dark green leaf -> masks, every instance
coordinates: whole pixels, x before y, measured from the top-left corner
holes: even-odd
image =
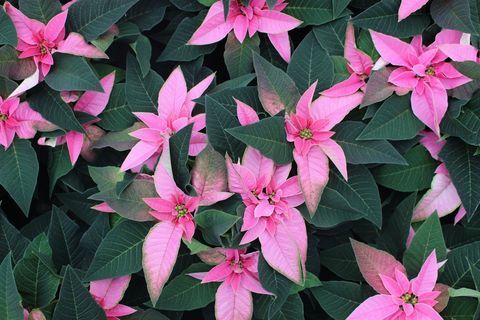
[[[460,288],[464,287],[471,288],[475,288],[470,270],[472,266],[476,267],[480,267],[480,240],[466,245],[455,248],[448,252],[447,257],[447,263],[445,264],[444,271],[439,278],[439,282],[446,284],[454,288]]]
[[[121,21],[126,23],[127,21],[135,23],[139,27],[141,31],[146,31],[152,29],[156,25],[162,21],[164,16],[166,7],[170,3],[167,1],[162,1],[160,6],[158,0],[141,0],[132,7],[132,8],[128,10],[125,16]]]
[[[47,24],[53,17],[61,12],[61,3],[57,0],[18,0],[19,6],[21,12],[30,18],[37,20],[45,24]]]
[[[0,47],[0,75],[8,78],[14,80],[22,80],[30,76],[35,72],[36,68],[34,63],[32,59],[19,59],[18,56],[19,53],[12,47],[7,45]]]
[[[190,140],[192,133],[193,123],[180,130],[176,133],[169,139],[170,153],[172,168],[173,176],[177,186],[185,192],[187,192],[187,186],[190,182],[190,178],[191,178],[189,170],[187,166],[189,148],[190,144]]]
[[[253,37],[246,37],[242,44],[235,37],[233,33],[230,33],[227,39],[225,46],[224,56],[225,64],[227,68],[230,78],[236,78],[243,75],[250,73],[253,69],[253,55],[252,51],[259,52],[260,39],[257,34]]]
[[[21,298],[17,290],[13,273],[12,267],[12,263],[11,254],[8,254],[3,260],[0,266],[0,318],[6,320],[16,320],[23,319],[23,308],[21,302]]]
[[[349,2],[344,1],[316,0],[290,0],[288,6],[282,11],[287,14],[291,15],[300,20],[303,21],[303,25],[320,25],[326,23],[335,19],[339,17],[339,15],[344,13],[344,11],[338,14],[334,14],[334,6],[336,7],[335,12],[338,8],[336,2],[342,2],[341,6],[345,6],[345,4]]]
[[[130,45],[134,51],[142,73],[142,77],[146,77],[150,69],[150,62],[152,51],[152,47],[149,40],[146,36],[140,35],[135,42]]]
[[[475,28],[472,22],[471,17],[469,1],[467,0],[434,0],[430,6],[431,14],[434,20],[440,27],[450,29],[454,29],[469,33],[479,34],[478,33],[479,30],[475,30]]]
[[[202,211],[195,216],[195,221],[202,230],[202,235],[207,242],[213,244],[221,244],[220,237],[222,235],[230,229],[240,218],[240,217],[221,211],[213,209],[206,209],[208,210]]]
[[[345,243],[340,245],[339,245],[320,252],[320,258],[321,264],[340,277],[347,280],[357,281],[361,281],[363,279],[357,264],[354,252],[350,243]]]
[[[55,186],[58,180],[70,172],[73,168],[69,155],[67,144],[66,143],[51,149],[49,156],[49,164],[48,168],[49,178],[49,193],[51,197]]]
[[[79,267],[83,269],[87,269],[91,263],[96,251],[104,238],[110,230],[109,220],[109,216],[105,214],[106,215],[98,215],[90,227],[83,235],[80,240],[79,245],[74,253],[74,260],[72,264]]]
[[[454,62],[456,61],[452,62],[452,63],[457,70],[464,75],[474,80],[480,80],[480,65],[476,62],[472,61]]]
[[[0,212],[0,260],[3,260],[10,252],[12,256],[13,263],[15,263],[22,258],[24,252],[29,243],[28,239],[26,238],[8,221],[3,212]]]
[[[0,44],[5,44],[9,45],[13,47],[16,47],[17,43],[17,35],[16,30],[10,18],[5,12],[4,10],[0,10]]]
[[[106,130],[117,131],[125,129],[132,125],[136,119],[132,114],[131,110],[127,103],[126,96],[126,85],[122,83],[123,84],[118,84],[113,87],[108,104],[104,110],[98,117],[102,120],[97,124]]]
[[[330,55],[334,55],[343,56],[344,52],[344,48],[345,36],[347,24],[347,19],[339,19],[322,25],[318,27],[313,28],[313,32],[318,42]]]
[[[467,298],[452,298],[449,302],[446,308],[442,311],[441,315],[443,320],[476,320],[475,313],[478,303],[477,299]]]

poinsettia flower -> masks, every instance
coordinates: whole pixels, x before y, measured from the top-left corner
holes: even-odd
[[[146,112],[134,112],[134,115],[140,119],[147,127],[131,132],[130,135],[140,140],[132,149],[122,164],[121,169],[123,171],[148,163],[155,163],[162,153],[165,143],[169,138],[181,129],[193,123],[192,136],[190,142],[189,155],[196,156],[204,149],[207,144],[207,136],[199,131],[205,128],[205,115],[203,112],[192,117],[192,112],[195,105],[193,100],[199,98],[209,86],[213,80],[215,75],[210,75],[188,91],[184,76],[180,67],[177,67],[170,75],[160,90],[158,98],[158,114]]]
[[[455,224],[467,214],[462,204],[461,200],[444,163],[442,163],[435,169],[435,175],[432,180],[431,187],[423,196],[414,209],[412,219],[413,222],[421,221],[426,219],[435,212],[436,212],[440,218],[447,215],[459,208],[459,209],[455,217]],[[440,160],[438,155],[446,142],[445,140],[439,139],[433,132],[421,131],[422,138],[420,142],[430,153],[432,157],[437,160]]]
[[[448,57],[438,47],[444,44],[459,44],[462,36],[461,32],[445,29],[436,35],[436,40],[429,46],[422,46],[422,35],[415,36],[409,45],[397,38],[376,32],[370,30],[375,47],[385,61],[398,67],[389,75],[389,82],[397,86],[412,90],[411,102],[413,113],[438,136],[440,136],[440,123],[446,112],[448,105],[447,89],[453,89],[472,80],[459,73],[450,63],[445,61]]]
[[[6,150],[11,144],[16,134],[19,138],[26,139],[30,139],[34,137],[38,129],[49,123],[37,112],[31,109],[27,102],[20,103],[20,99],[17,97],[6,98],[5,100],[0,96],[0,143]]]
[[[126,316],[134,313],[138,311],[125,305],[120,304],[125,292],[128,287],[131,278],[130,274],[126,276],[90,282],[90,293],[95,300],[103,309],[108,320],[120,320],[120,317]]]
[[[347,68],[350,74],[349,78],[320,93],[320,94],[331,97],[339,97],[353,94],[359,90],[365,91],[366,85],[366,81],[370,75],[374,64],[371,58],[365,53],[356,47],[354,26],[350,23],[347,23],[344,52],[344,56],[347,61]]]
[[[67,144],[70,160],[72,164],[75,164],[81,154],[88,161],[93,160],[93,154],[90,149],[92,144],[105,134],[105,132],[93,124],[101,120],[96,117],[103,112],[108,102],[114,83],[115,77],[115,73],[113,72],[100,80],[100,83],[103,89],[103,92],[91,91],[86,91],[78,100],[73,107],[73,111],[84,113],[89,115],[95,117],[95,120],[89,121],[83,124],[83,126],[85,133],[74,131],[69,131],[64,135],[50,139],[40,138],[38,142],[41,145],[48,145],[53,146]]]
[[[160,159],[159,163],[155,171],[154,178],[155,187],[159,197],[157,198],[143,198],[144,202],[153,210],[149,213],[159,222],[150,229],[143,245],[143,268],[145,275],[147,286],[153,304],[154,306],[159,297],[163,288],[171,273],[175,264],[182,238],[189,242],[191,241],[195,231],[195,224],[193,218],[199,207],[202,201],[202,195],[193,197],[186,194],[178,188],[172,176],[171,169],[171,165],[164,167],[166,160]],[[208,196],[210,206],[217,201],[225,200],[232,195],[217,189],[218,194],[214,195],[215,191],[208,187],[209,191]]]
[[[245,208],[242,229],[245,233],[239,244],[246,244],[258,238],[262,247],[262,254],[269,265],[296,283],[301,283],[306,271],[305,267],[307,244],[307,239],[305,223],[300,213],[296,207],[304,202],[297,177],[288,177],[291,170],[291,164],[278,166],[270,159],[265,157],[256,149],[247,146],[241,164],[235,164],[227,157],[229,190],[241,195]],[[246,125],[258,121],[258,117],[252,108],[237,100],[237,114],[241,124]]]
[[[217,320],[248,320],[252,318],[253,312],[253,305],[252,292],[259,294],[272,294],[261,287],[258,275],[258,264],[259,252],[246,253],[246,249],[225,249],[225,260],[207,272],[203,272],[188,274],[191,276],[202,281],[202,283],[219,282],[223,282],[217,290],[215,298],[215,316]]]
[[[18,38],[18,43],[16,49],[22,53],[18,57],[22,59],[33,58],[40,72],[40,80],[46,76],[54,62],[52,54],[56,52],[92,58],[108,58],[105,53],[94,46],[87,43],[81,34],[71,32],[65,38],[65,25],[68,13],[68,10],[63,11],[55,16],[46,24],[34,19],[30,19],[8,2],[4,4],[5,11],[11,18],[16,30]]]
[[[429,0],[401,0],[401,2],[398,13],[398,22],[399,22],[406,18],[416,11],[417,11],[422,8],[425,4],[427,4]]]
[[[438,271],[444,262],[438,264],[435,250],[432,251],[425,261],[417,276],[413,280],[408,280],[404,266],[388,253],[352,240],[352,244],[361,273],[365,279],[379,294],[369,298],[362,303],[350,314],[347,320],[380,320],[403,319],[422,319],[439,320],[443,318],[438,314],[442,310],[437,306],[446,307],[441,299],[448,299],[441,294],[446,290],[446,286],[437,283]]]
[[[256,32],[266,33],[272,44],[281,56],[286,62],[290,61],[291,52],[288,31],[292,30],[300,25],[302,21],[281,12],[288,5],[282,0],[278,0],[274,7],[270,9],[265,0],[251,0],[248,4],[244,4],[241,0],[231,0],[229,10],[226,20],[224,14],[224,6],[222,0],[218,0],[210,8],[204,20],[200,26],[192,36],[188,43],[194,45],[203,45],[215,43],[221,40],[227,36],[229,32],[233,30],[235,37],[242,44],[246,36],[253,37]]]
[[[328,158],[332,161],[346,180],[347,178],[347,168],[345,155],[341,147],[331,138],[335,133],[332,129],[353,109],[361,103],[364,94],[357,92],[348,96],[334,97],[321,96],[312,103],[316,85],[316,81],[302,96],[297,104],[295,113],[287,114],[285,126],[287,135],[287,140],[294,143],[294,158],[297,165],[300,184],[304,195],[307,208],[311,214],[315,213],[323,190],[329,180],[329,167]]]

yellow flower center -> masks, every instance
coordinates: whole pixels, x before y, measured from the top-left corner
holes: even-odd
[[[408,304],[415,305],[418,303],[418,297],[415,295],[410,293],[406,293],[402,295],[401,298],[404,302]]]
[[[435,69],[431,66],[429,67],[428,68],[425,73],[430,76],[434,76],[435,74]]]
[[[184,204],[179,204],[175,206],[175,210],[177,213],[177,218],[179,218],[184,217],[187,213],[188,215],[188,210],[186,208]]]
[[[310,139],[313,137],[313,134],[311,130],[307,128],[305,128],[300,131],[299,136],[303,139],[309,140]]]
[[[0,121],[4,121],[8,120],[8,115],[0,113]]]

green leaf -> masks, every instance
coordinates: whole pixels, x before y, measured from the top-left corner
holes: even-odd
[[[36,68],[33,59],[19,59],[18,56],[19,53],[12,47],[7,45],[0,47],[0,75],[13,80],[22,80],[30,76],[35,72]]]
[[[142,72],[138,63],[132,55],[128,54],[127,56],[126,87],[126,98],[132,112],[156,112],[158,105],[158,96],[160,88],[163,84],[163,80],[155,71],[151,70],[147,73],[146,77],[142,77]]]
[[[364,129],[365,125],[361,122],[349,121],[345,121],[334,127],[333,131],[337,133],[332,137],[342,148],[344,152],[348,163],[357,164],[385,163],[392,164],[398,164],[407,165],[406,161],[391,144],[384,140],[366,141],[360,141],[356,139]]]
[[[141,31],[147,31],[151,29],[162,21],[164,17],[166,8],[169,4],[169,1],[149,0],[139,0],[132,8],[128,10],[125,16],[120,22],[132,22],[139,27]],[[158,5],[160,1],[161,5]]]
[[[440,153],[440,157],[444,162],[447,168],[453,183],[459,195],[463,205],[467,212],[468,221],[469,219],[470,221],[480,204],[480,157],[474,155],[476,148],[472,146],[470,146],[455,138],[449,138],[446,144]]]
[[[45,82],[53,89],[57,91],[75,91],[73,90],[85,91],[89,90],[103,92],[103,89],[95,73],[84,58],[67,54],[55,54],[54,57],[55,62],[50,71],[45,78]]]
[[[414,138],[424,126],[424,124],[416,118],[411,110],[410,95],[399,96],[393,95],[383,103],[358,138],[360,140],[379,140],[383,139],[392,140],[405,140]]]
[[[96,302],[87,290],[83,285],[75,271],[68,265],[65,272],[64,280],[60,292],[59,298],[53,316],[52,320],[90,320],[95,319],[102,320],[106,320],[105,312],[103,310]]]
[[[20,11],[27,16],[32,19],[38,20],[46,25],[53,17],[61,12],[61,3],[57,0],[18,0]]]
[[[273,160],[278,164],[286,164],[293,161],[292,151],[293,153],[293,147],[291,143],[287,142],[284,126],[284,121],[283,117],[270,117],[260,120],[259,122],[244,126],[228,129],[226,131],[237,139],[254,148],[259,150],[263,155]]]
[[[264,108],[270,115],[274,115],[283,110],[290,112],[295,111],[295,106],[300,97],[298,90],[293,80],[282,70],[276,67],[258,54],[254,53],[253,56],[253,60],[258,86],[258,94]]]
[[[23,236],[8,220],[5,216],[3,212],[0,212],[0,260],[3,260],[7,255],[11,253],[12,257],[13,263],[15,263],[21,259],[25,250],[29,243],[28,239]]]
[[[141,70],[142,77],[146,77],[150,69],[150,62],[152,51],[152,47],[149,40],[146,36],[140,35],[135,42],[130,45],[134,51]]]
[[[468,61],[458,62],[453,61],[452,63],[457,70],[464,75],[474,80],[480,80],[480,65],[476,62],[472,61]]]
[[[320,44],[313,32],[309,32],[305,37],[293,53],[290,63],[288,65],[287,72],[298,88],[300,92],[304,92],[316,81],[318,81],[316,91],[317,93],[332,86],[334,75],[334,68],[332,60],[325,49]]]
[[[283,11],[283,12],[296,18],[303,21],[303,26],[310,25],[321,25],[328,22],[338,18],[340,14],[344,15],[344,10],[340,13],[334,15],[334,8],[335,2],[327,0],[290,0],[287,7]],[[347,3],[344,1],[337,1],[343,4]]]
[[[68,173],[74,168],[70,160],[67,144],[66,143],[51,149],[49,155],[49,164],[48,168],[49,178],[49,195],[51,196],[57,181]]]
[[[226,232],[233,226],[236,224],[240,217],[221,211],[213,209],[206,209],[208,210],[202,211],[195,216],[195,221],[198,227],[202,228],[202,235],[205,240],[209,243],[214,244],[221,244],[220,237],[222,235]]]
[[[126,85],[122,83],[123,84],[118,84],[113,87],[108,104],[101,114],[98,117],[102,120],[97,124],[106,130],[115,131],[120,131],[125,129],[131,126],[135,122],[136,118],[132,114],[131,110],[127,103],[126,94]]]
[[[236,78],[243,75],[250,73],[253,69],[253,55],[252,51],[259,53],[260,38],[256,34],[252,37],[246,37],[242,44],[235,37],[233,33],[230,33],[228,36],[227,41],[225,45],[224,58],[226,67],[231,78]]]
[[[427,28],[430,23],[430,17],[422,10],[418,10],[405,19],[398,23],[398,11],[400,2],[396,0],[383,0],[376,3],[353,18],[353,23],[357,26],[366,29],[371,29],[386,34],[398,37],[408,37],[421,34],[425,28]]]
[[[108,133],[93,144],[92,147],[94,149],[99,149],[107,147],[110,147],[115,150],[120,151],[124,151],[131,150],[138,141],[138,139],[129,135],[129,133],[145,127],[141,122],[135,122],[133,125],[127,128],[120,131],[113,131]]]
[[[180,275],[171,280],[163,289],[162,293],[155,307],[157,309],[175,311],[187,311],[202,308],[214,301],[216,292],[220,283],[213,282],[202,284],[201,281],[189,276],[188,273],[197,272],[203,272],[208,271],[208,266],[201,264],[193,264]]]
[[[9,253],[3,260],[0,266],[0,318],[6,320],[16,320],[23,319],[23,308],[21,302],[21,298],[17,290],[13,273],[12,267],[12,263],[11,254]]]
[[[475,288],[471,272],[472,267],[480,268],[480,241],[476,241],[453,249],[447,253],[447,263],[445,264],[444,271],[440,276],[438,282],[444,283],[454,288],[460,288],[464,287],[471,288]]]
[[[191,12],[197,12],[205,8],[204,7],[204,6],[198,2],[194,1],[186,0],[170,0],[171,3],[176,7],[181,10]]]
[[[59,269],[64,265],[71,264],[73,260],[74,252],[78,246],[81,236],[80,227],[73,221],[60,209],[53,205],[51,216],[51,219],[48,234],[48,240],[53,252],[53,259],[55,264]]]
[[[441,312],[442,319],[447,320],[473,320],[477,319],[475,316],[475,312],[478,304],[477,300],[469,298],[455,298],[450,300],[446,308]]]
[[[313,32],[318,42],[330,55],[334,55],[343,56],[344,52],[344,48],[345,36],[347,24],[347,19],[339,19],[313,28]]]
[[[446,134],[455,136],[460,138],[467,143],[476,146],[480,145],[480,92],[475,93],[472,98],[472,99],[460,109],[458,114],[450,112],[447,113],[441,124],[441,131]]]
[[[362,281],[363,278],[358,267],[354,253],[352,247],[349,242],[339,245],[320,252],[320,262],[331,271],[340,277],[347,280],[358,281]]]
[[[216,99],[212,96],[206,95],[205,100],[206,122],[206,129],[209,142],[219,153],[223,154],[227,153],[235,160],[241,156],[245,145],[242,143],[227,132],[226,129],[233,128],[241,125],[240,124],[236,116],[236,108],[232,98],[233,105],[232,103],[224,103],[221,101]]]
[[[90,227],[83,235],[80,240],[79,245],[74,252],[74,259],[72,265],[81,267],[83,269],[88,269],[99,246],[103,240],[110,230],[109,219],[109,215],[97,215],[96,219],[93,222]]]
[[[449,291],[449,295],[451,298],[458,297],[467,297],[480,298],[480,292],[472,289],[467,288],[463,288],[457,289],[449,288],[448,293]]]
[[[408,164],[407,166],[403,165],[386,165],[376,168],[373,172],[377,183],[391,189],[403,192],[410,192],[417,191],[429,188],[434,175],[434,171],[439,164],[433,160],[427,150],[423,146],[419,145],[411,149],[405,154],[405,158]]]
[[[214,44],[202,46],[192,45],[187,44],[188,41],[201,24],[205,16],[205,12],[202,12],[195,17],[189,18],[184,18],[176,28],[173,34],[167,44],[164,50],[157,61],[191,61],[203,55],[209,54],[215,49],[216,45]]]
[[[33,195],[37,182],[37,178],[39,170],[39,166],[36,153],[29,140],[15,139],[8,149],[0,148],[0,185],[2,185],[19,206],[24,214],[28,216]]]
[[[6,13],[4,10],[0,10],[0,44],[6,44],[12,46],[12,47],[16,47],[17,43],[17,35],[16,30],[11,19],[10,18]]]
[[[138,2],[138,0],[97,0],[95,1],[78,1],[70,6],[67,23],[68,29],[71,31],[77,32],[83,35],[87,41],[93,40],[105,32],[126,13],[128,9]]]
[[[475,30],[475,28],[471,19],[471,14],[469,2],[468,0],[434,0],[430,7],[431,14],[436,24],[443,28],[460,30],[461,31],[468,33],[478,34],[479,30]]]
[[[47,120],[66,130],[71,130],[81,132],[85,132],[79,121],[75,118],[75,114],[70,106],[62,100],[60,93],[53,90],[43,84],[39,84],[32,90],[32,94],[29,99],[29,103],[32,109],[38,112]]]
[[[85,276],[86,280],[90,281],[103,279],[121,276],[137,272],[142,269],[142,250],[143,242],[152,224],[150,223],[142,223],[126,220],[113,228],[106,236],[98,248],[90,267]]]
[[[177,186],[185,192],[187,192],[187,186],[189,185],[191,176],[187,165],[188,159],[188,155],[190,143],[192,132],[193,124],[190,124],[180,130],[176,133],[169,139],[170,153],[172,168],[173,176]]]
[[[344,320],[365,300],[369,297],[370,293],[365,287],[355,283],[340,281],[330,281],[328,282],[322,282],[323,285],[319,287],[311,289],[313,295],[325,312],[335,320]]]
[[[415,235],[410,246],[405,252],[403,259],[403,263],[406,268],[409,275],[412,276],[416,276],[420,270],[423,264],[432,251],[435,250],[438,261],[443,261],[446,256],[446,247],[438,214],[433,214],[416,230]]]
[[[289,295],[287,299],[283,305],[281,310],[274,316],[273,320],[291,320],[304,319],[304,308],[302,300],[299,294],[293,294]]]
[[[31,308],[39,307],[43,307],[49,304],[55,297],[60,281],[59,276],[56,275],[52,259],[52,251],[49,245],[46,235],[42,233],[34,239],[26,249],[23,257],[16,265],[14,271],[17,287],[24,303]]]

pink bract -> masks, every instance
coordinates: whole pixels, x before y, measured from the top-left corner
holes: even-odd
[[[134,313],[138,311],[125,305],[120,304],[121,301],[130,281],[130,275],[120,277],[90,282],[90,293],[95,300],[103,309],[108,320],[120,320],[120,317],[126,316]]]

